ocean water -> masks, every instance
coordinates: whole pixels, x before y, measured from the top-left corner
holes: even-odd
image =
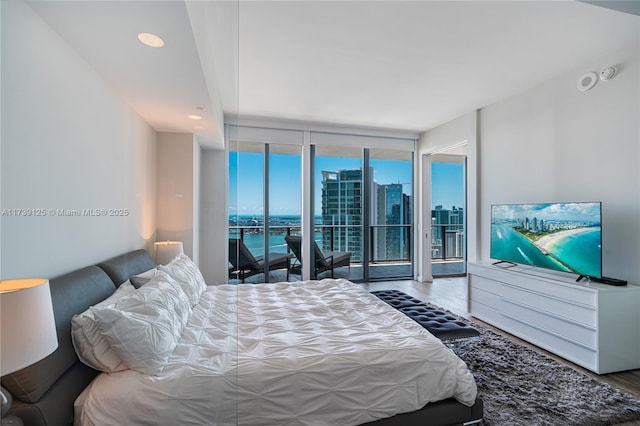
[[[526,238],[512,228],[511,224],[492,224],[491,237],[491,258],[512,261],[516,263],[543,267],[566,272],[571,272],[584,275],[601,276],[601,249],[600,245],[601,231],[597,228],[559,239],[555,243],[550,249],[551,253],[563,263],[558,262],[552,257],[545,254]]]
[[[264,254],[264,236],[262,233],[258,234],[251,234],[245,233],[243,239],[244,243],[254,256],[260,256]],[[269,241],[269,248],[270,252],[278,252],[283,253],[287,252],[287,245],[284,239],[286,235],[271,235]],[[322,232],[315,232],[315,239],[319,246],[322,247]]]
[[[554,255],[561,259],[575,271],[579,271],[580,274],[601,277],[601,228],[592,228],[578,234],[566,236],[551,246],[551,250]]]
[[[260,256],[264,255],[264,238],[263,229],[258,233],[253,233],[247,232],[249,228],[262,225],[262,217],[245,216],[229,217],[229,223],[230,227],[244,227],[245,231],[243,238],[244,243],[254,256]],[[297,215],[280,215],[269,217],[269,223],[273,230],[285,227],[290,227],[293,233],[299,233],[301,224],[301,218]],[[278,252],[283,253],[287,252],[287,245],[285,239],[284,230],[282,234],[272,233],[269,239],[269,252]],[[314,237],[319,246],[322,247],[322,235],[321,231],[316,231]],[[230,238],[239,238],[239,230],[236,234],[231,228]],[[315,224],[321,224],[322,220],[321,215],[314,218]]]

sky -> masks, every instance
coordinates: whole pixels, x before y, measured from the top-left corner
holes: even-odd
[[[462,164],[450,163],[433,162],[431,166],[432,168],[432,209],[438,205],[442,205],[446,209],[450,210],[453,206],[458,207],[464,207],[464,177],[463,172],[464,168]]]
[[[492,218],[507,219],[521,219],[525,217],[535,217],[546,220],[567,221],[580,221],[595,222],[599,223],[601,220],[601,204],[598,202],[574,202],[572,203],[517,204],[504,204],[492,206]]]
[[[229,201],[231,215],[263,215],[262,189],[263,185],[263,157],[262,153],[230,152],[229,175],[230,196]],[[300,155],[272,154],[270,158],[270,197],[270,215],[300,215],[301,197],[301,176]],[[452,206],[463,207],[463,168],[462,164],[432,163],[432,181],[433,185],[432,208],[439,204],[450,210]],[[403,191],[411,196],[411,167],[409,161],[371,159],[370,164],[374,170],[374,179],[378,184],[403,183]],[[337,171],[343,169],[359,169],[362,164],[361,158],[322,157],[317,156],[315,166],[315,179],[314,201],[316,214],[320,214],[321,204],[321,191],[322,171]]]

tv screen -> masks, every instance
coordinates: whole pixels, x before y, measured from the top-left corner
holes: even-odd
[[[491,205],[491,232],[490,255],[492,259],[520,264],[530,265],[592,277],[602,277],[601,232],[601,202],[578,202],[576,203],[507,204]]]

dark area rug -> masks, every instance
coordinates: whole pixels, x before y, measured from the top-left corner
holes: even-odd
[[[458,340],[446,343],[459,357],[465,361],[476,379],[479,393],[485,404],[485,425],[610,425],[640,419],[640,401],[635,398],[570,367],[559,363],[553,359],[502,336],[477,323],[471,323],[480,333],[479,337]]]

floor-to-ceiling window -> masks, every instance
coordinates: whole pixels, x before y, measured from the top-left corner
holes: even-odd
[[[363,241],[364,236],[363,225],[365,210],[363,163],[362,158],[362,149],[332,146],[315,146],[314,167],[314,222],[316,226],[316,241],[322,251],[331,251],[350,252],[352,265],[347,278],[357,280],[362,279]]]
[[[370,225],[370,242],[369,275],[370,279],[406,278],[412,276],[413,244],[413,164],[411,152],[385,149],[370,149],[369,154],[369,164],[373,177],[370,196],[372,207]]]
[[[245,126],[230,126],[229,155],[229,244],[230,277],[242,280],[237,273],[239,260],[240,251],[231,245],[240,245],[257,260],[266,263],[264,274],[253,274],[249,282],[286,280],[286,269],[269,267],[269,261],[284,253],[291,256],[290,279],[324,278],[332,275],[356,281],[409,278],[413,277],[413,152],[415,139],[303,130],[292,130]],[[350,260],[318,273],[318,255],[329,263],[347,252]]]
[[[412,152],[386,149],[350,148],[331,146],[315,146],[315,214],[317,226],[321,231],[322,250],[347,251],[352,253],[352,266],[348,276],[352,280],[368,280],[411,277],[413,272],[412,261],[413,241]]]
[[[292,266],[300,262],[285,241],[285,237],[292,235],[301,235],[301,146],[269,143],[267,147],[268,151],[268,189],[266,207],[268,214],[267,228],[268,242],[269,251],[275,253],[289,252],[294,254],[290,261]],[[272,277],[271,281],[281,281],[285,280],[286,271],[278,269],[270,273]],[[299,275],[292,277],[299,280]]]
[[[264,187],[264,167],[265,157],[263,144],[246,143],[234,143],[229,152],[229,237],[241,239],[254,256],[264,256],[264,199],[263,195]]]
[[[284,238],[288,235],[300,233],[301,219],[301,192],[300,187],[301,175],[300,146],[244,142],[234,142],[229,151],[229,254],[231,279],[242,280],[242,275],[257,276],[250,281],[262,281],[273,282],[286,280],[287,272],[286,267],[276,267],[276,260],[289,251]],[[264,271],[260,274],[255,274],[256,265]],[[246,264],[247,258],[256,260],[254,264]],[[296,260],[292,255],[291,264]]]

